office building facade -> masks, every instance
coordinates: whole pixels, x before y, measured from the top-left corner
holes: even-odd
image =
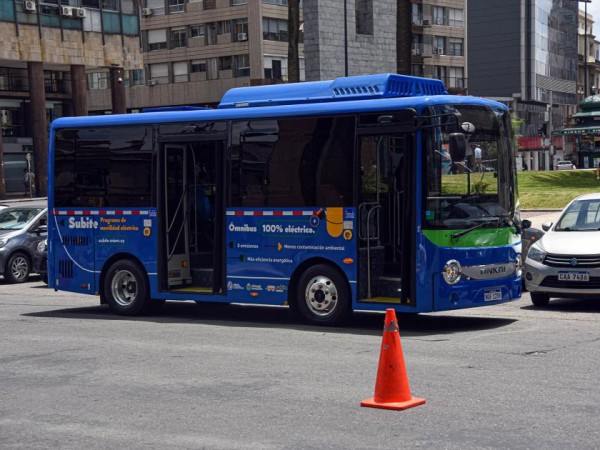
[[[0,5],[0,34],[2,41],[0,48],[0,118],[1,122],[0,159],[2,170],[0,174],[0,196],[23,193],[23,171],[27,169],[37,174],[46,174],[47,131],[50,121],[61,116],[88,114],[87,71],[102,67],[110,75],[108,109],[124,110],[123,86],[127,71],[143,68],[139,40],[139,14],[135,0],[3,0]],[[45,195],[45,176],[36,176],[37,194]]]

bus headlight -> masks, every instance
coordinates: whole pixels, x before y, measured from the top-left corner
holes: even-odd
[[[459,282],[461,277],[461,266],[459,262],[455,260],[449,260],[445,265],[443,271],[443,275],[444,279],[447,283],[451,285],[455,284]]]
[[[515,262],[515,273],[517,277],[521,277],[523,272],[522,258],[521,254],[517,254]]]

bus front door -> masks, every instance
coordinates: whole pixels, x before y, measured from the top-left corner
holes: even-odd
[[[359,149],[360,197],[358,202],[359,238],[359,300],[366,302],[372,301],[402,304],[410,304],[410,242],[409,238],[412,189],[409,181],[412,158],[410,148],[411,134],[375,134],[371,133],[359,137]]]

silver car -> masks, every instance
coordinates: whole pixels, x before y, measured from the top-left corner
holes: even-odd
[[[532,303],[536,306],[547,306],[551,297],[587,297],[600,299],[600,193],[581,195],[566,206],[556,224],[546,222],[541,226],[546,232],[541,239],[531,245],[525,261],[525,285],[531,295]]]
[[[32,270],[34,255],[38,242],[47,238],[47,208],[40,206],[27,206],[8,207],[0,211],[0,273],[7,283],[21,283],[27,281]]]

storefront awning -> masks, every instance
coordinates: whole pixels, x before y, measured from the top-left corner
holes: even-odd
[[[600,125],[596,125],[594,126],[580,127],[566,128],[562,130],[555,131],[551,134],[556,135],[561,135],[584,134],[600,134]]]

